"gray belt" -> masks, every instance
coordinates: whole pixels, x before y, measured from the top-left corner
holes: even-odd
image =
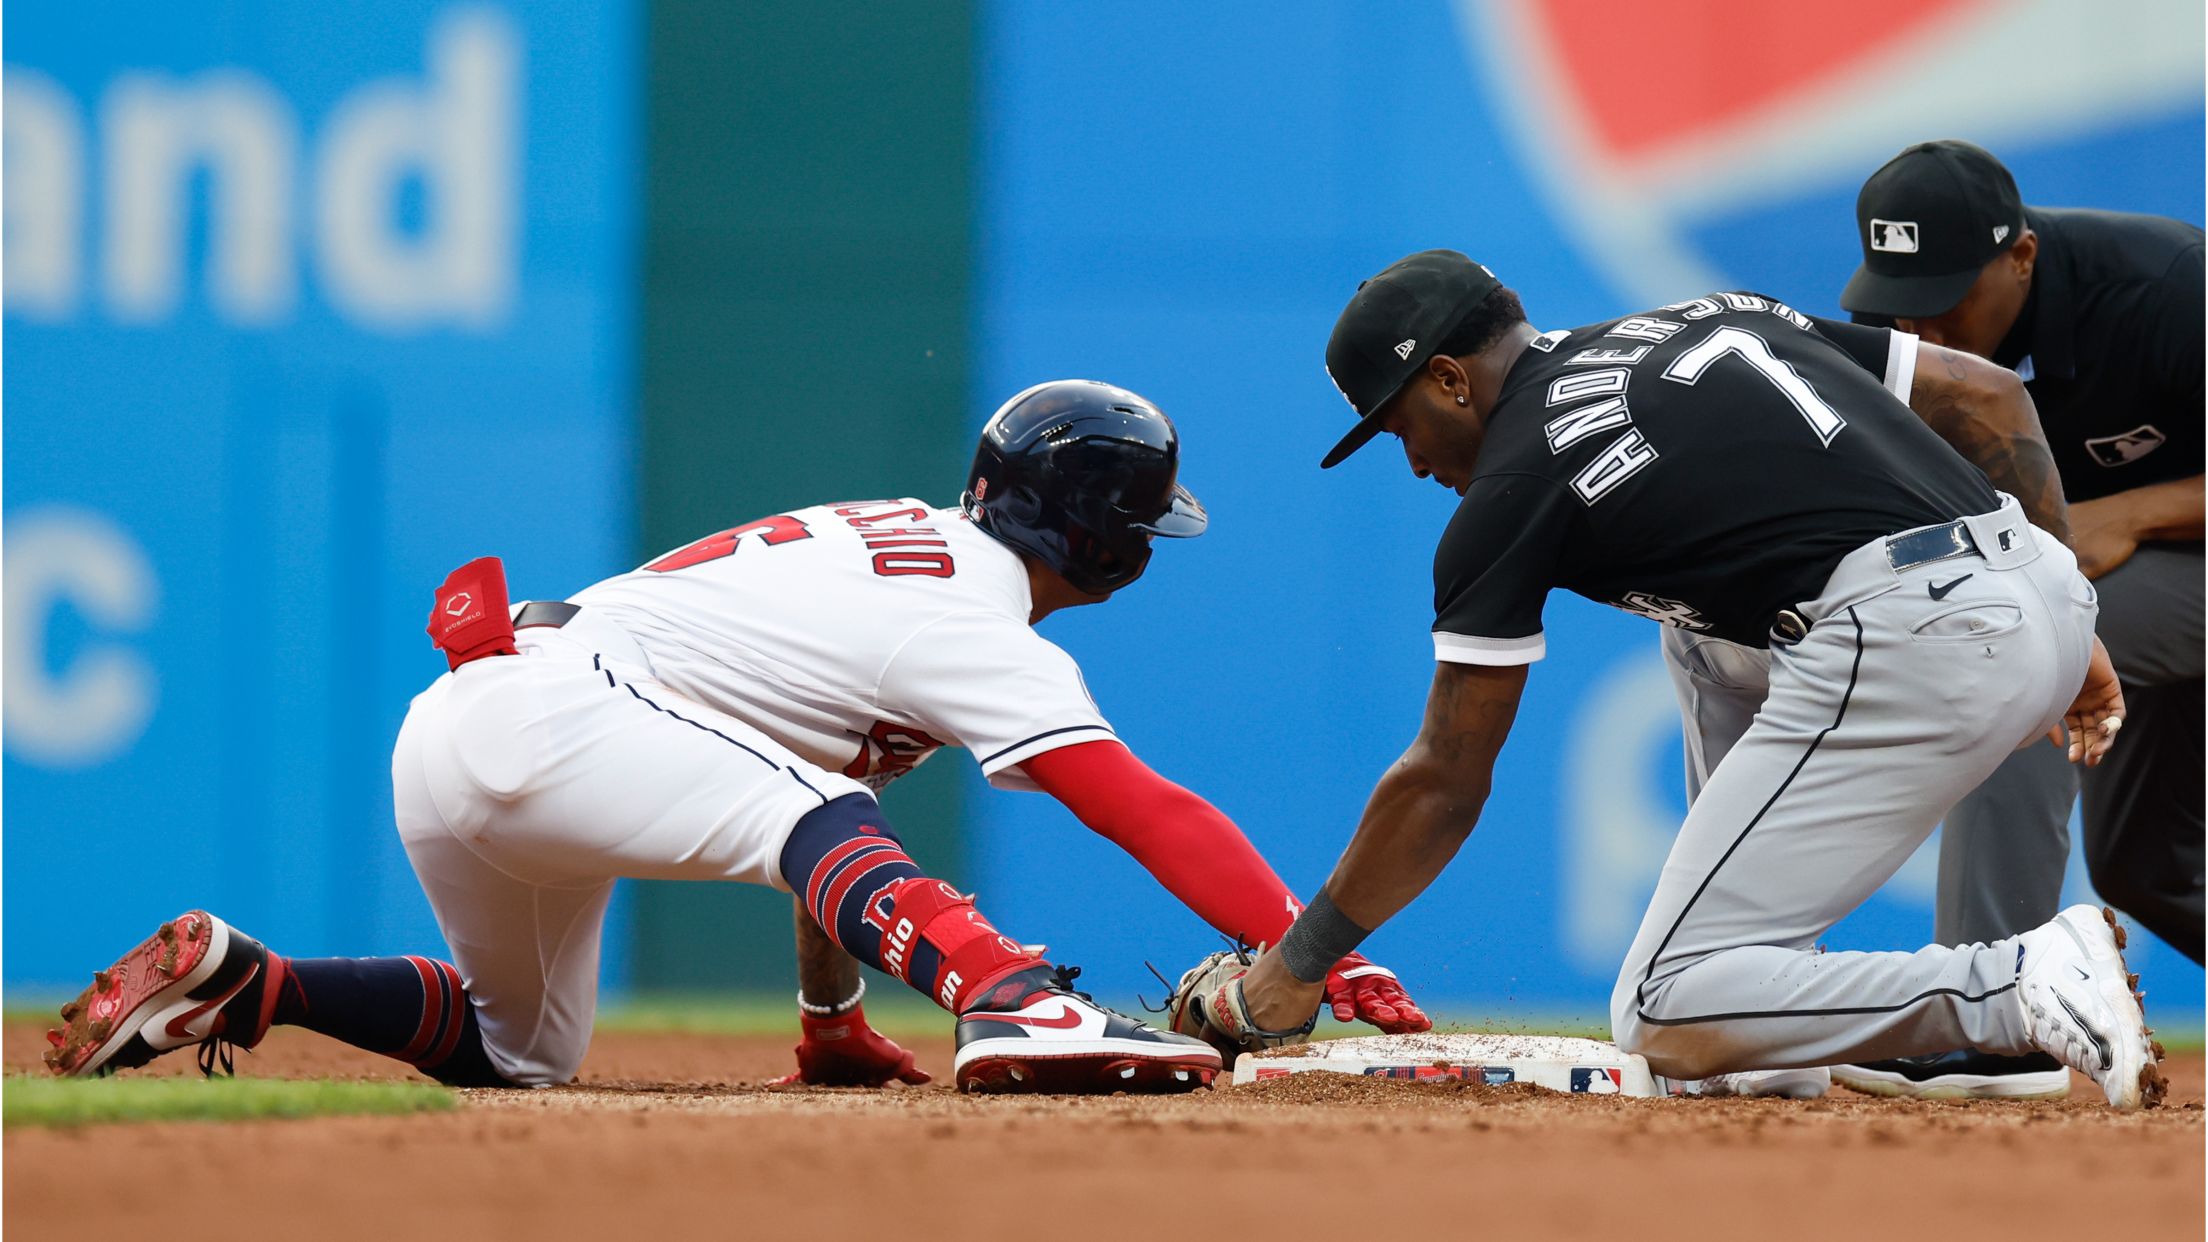
[[[1965,521],[1959,520],[1911,531],[1890,537],[1886,542],[1887,565],[1896,573],[1954,557],[1979,553],[1980,549]],[[1795,608],[1782,608],[1776,614],[1771,628],[1774,638],[1787,643],[1797,642],[1809,632],[1812,622]]]
[[[1979,553],[1978,545],[1964,520],[1959,519],[1953,522],[1912,531],[1887,539],[1887,560],[1891,569],[1898,572],[1958,556]]]

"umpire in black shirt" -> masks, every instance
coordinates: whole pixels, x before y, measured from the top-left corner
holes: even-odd
[[[2099,632],[2122,679],[2130,714],[2123,746],[2082,778],[2085,856],[2097,892],[2196,962],[2203,954],[2203,233],[2199,227],[2152,215],[2025,206],[2008,169],[1979,146],[1950,140],[1912,145],[1868,178],[1856,205],[1863,262],[1840,298],[1857,321],[1913,332],[1926,342],[1976,354],[2018,372],[2034,400],[2067,498],[2072,548],[2100,594]],[[1937,934],[1940,943],[1990,941],[2037,924],[2057,907],[2067,853],[2067,822],[2081,776],[2053,745],[2020,751],[1950,814],[1943,839]],[[1880,1066],[1889,1088],[1914,1093],[1935,1069],[1995,1069],[1951,1060],[1945,1067]]]

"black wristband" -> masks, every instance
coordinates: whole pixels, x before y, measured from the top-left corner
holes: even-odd
[[[1355,951],[1371,931],[1348,919],[1336,907],[1323,889],[1285,933],[1280,943],[1282,963],[1294,977],[1305,983],[1318,983],[1324,980],[1341,958]]]

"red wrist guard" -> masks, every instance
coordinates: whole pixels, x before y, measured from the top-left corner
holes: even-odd
[[[496,557],[480,557],[454,570],[437,590],[427,629],[433,645],[446,653],[451,670],[486,656],[517,654],[503,563]]]

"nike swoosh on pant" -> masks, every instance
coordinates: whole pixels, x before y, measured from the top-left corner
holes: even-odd
[[[1927,584],[1927,591],[1931,599],[1937,601],[1944,600],[1948,594],[1963,582],[1975,575],[1967,573],[1947,583],[1938,585]]]
[[[204,1015],[225,1005],[254,980],[259,975],[260,967],[257,962],[239,981],[224,993],[170,1020],[165,1031],[170,1037],[178,1039],[204,1039],[209,1032],[193,1029],[193,1024]]]

